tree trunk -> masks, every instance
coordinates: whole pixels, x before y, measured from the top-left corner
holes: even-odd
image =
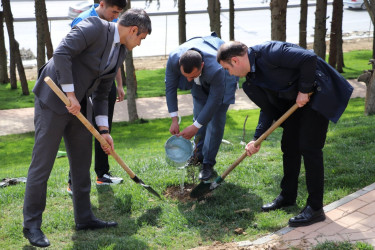
[[[45,44],[47,52],[47,56],[48,60],[52,58],[53,54],[53,47],[52,43],[49,28],[47,15],[46,18],[46,22],[44,27],[45,29]]]
[[[307,33],[307,22],[308,8],[308,4],[307,0],[301,0],[300,4],[301,6],[300,13],[299,32],[299,46],[304,47],[302,48],[307,48],[307,37],[306,39]]]
[[[365,71],[364,73],[359,76],[357,80],[361,81],[366,83],[366,87],[365,106],[365,112],[364,110],[365,115],[371,115],[375,114],[375,73],[374,75],[375,64],[374,66],[375,60],[373,59],[369,59],[370,63],[368,64],[372,64],[372,70]]]
[[[10,83],[9,82],[9,80],[7,68],[7,55],[5,47],[5,43],[4,32],[3,24],[4,16],[2,10],[0,13],[0,84]]]
[[[337,32],[337,51],[336,68],[338,72],[343,73],[344,62],[343,53],[343,46],[342,31],[343,11],[343,0],[338,0],[338,7],[337,20],[338,24],[336,34]]]
[[[314,44],[313,48],[315,53],[320,57],[325,60],[326,52],[326,45],[325,40],[326,34],[327,28],[326,30],[327,8],[327,0],[317,0],[316,6],[315,19],[315,27],[314,32],[315,30],[314,39]]]
[[[220,37],[221,37],[221,29],[220,12],[220,8],[221,8],[220,4],[220,0],[208,0],[208,6],[207,8],[209,16],[210,22],[210,27],[212,32],[216,32],[217,36]]]
[[[15,60],[19,77],[20,77],[21,87],[23,95],[29,95],[30,93],[28,87],[28,83],[26,77],[25,71],[24,69],[22,60],[19,49],[19,43],[15,40],[14,39],[15,45]]]
[[[334,68],[336,68],[337,58],[337,45],[338,39],[337,35],[339,27],[339,21],[337,16],[340,11],[339,8],[340,7],[339,2],[341,1],[342,3],[342,0],[333,0],[332,20],[331,25],[330,39],[329,50],[329,56],[328,63]]]
[[[137,82],[135,76],[135,70],[134,66],[133,61],[132,51],[129,51],[127,55],[125,60],[126,68],[126,76],[127,96],[127,101],[128,111],[129,121],[131,122],[137,120],[138,118],[136,103],[136,88]]]
[[[286,20],[287,6],[288,0],[271,0],[270,4],[271,14],[271,40],[286,41]]]
[[[229,40],[235,41],[234,32],[234,20],[235,16],[234,5],[234,0],[229,0]]]
[[[126,93],[128,112],[129,121],[131,122],[137,120],[138,118],[136,102],[137,82],[135,72],[135,67],[134,67],[132,51],[128,51],[128,52],[125,59],[126,75],[126,79],[123,84],[126,85],[127,90]],[[131,7],[131,0],[128,0],[127,3],[126,9],[130,9]]]
[[[374,28],[373,33],[373,51],[372,58],[375,59],[375,25],[374,27],[375,22],[375,0],[364,0],[364,3],[366,7],[368,13],[372,21],[373,26]]]
[[[11,11],[10,0],[2,0],[5,21],[7,26],[8,33],[10,45],[10,81],[12,90],[17,88],[16,65],[20,79],[23,95],[29,95],[29,91],[25,73],[20,54],[19,47],[14,35],[13,20],[13,16]]]
[[[45,50],[45,29],[44,25],[46,16],[42,13],[46,14],[45,4],[45,0],[35,0],[35,15],[36,19],[37,39],[37,68],[40,69],[45,63],[45,57],[46,59]]]
[[[178,0],[178,19],[179,37],[179,44],[186,42],[186,13],[185,4],[185,0]]]

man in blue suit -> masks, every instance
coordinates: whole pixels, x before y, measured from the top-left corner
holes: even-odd
[[[219,149],[223,136],[226,119],[226,113],[230,104],[234,104],[236,86],[238,78],[230,76],[220,65],[216,60],[217,49],[224,43],[214,32],[211,36],[193,38],[181,45],[175,50],[171,52],[167,63],[165,80],[166,86],[166,97],[168,109],[172,119],[172,123],[170,127],[170,133],[190,140],[194,136],[196,136],[196,143],[195,158],[203,165],[198,178],[204,181],[210,179],[213,174],[213,168],[216,163],[215,159]],[[193,100],[193,105],[194,123],[181,131],[178,122],[177,88],[182,89],[191,89]]]
[[[248,48],[241,42],[230,42],[222,45],[218,52],[217,60],[232,75],[247,77],[243,87],[244,91],[253,102],[261,108],[258,125],[255,132],[254,139],[246,145],[246,150],[249,157],[260,150],[260,146],[254,147],[254,141],[270,127],[273,121],[277,119],[290,108],[296,102],[300,108],[282,124],[283,132],[281,147],[283,154],[283,166],[284,174],[281,184],[281,193],[272,202],[262,206],[262,210],[266,212],[295,204],[297,195],[298,183],[302,157],[303,157],[306,174],[306,183],[309,196],[305,207],[300,214],[289,220],[289,225],[293,227],[306,226],[326,219],[323,209],[324,170],[322,149],[325,143],[329,120],[337,122],[347,105],[353,90],[352,86],[333,68],[311,51],[302,48],[296,45],[284,42],[272,41]],[[314,92],[310,99],[309,92]]]

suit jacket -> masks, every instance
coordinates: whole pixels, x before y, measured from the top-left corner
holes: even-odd
[[[59,87],[64,84],[74,84],[74,91],[79,103],[86,97],[92,95],[95,116],[108,114],[108,95],[118,68],[124,61],[126,54],[126,49],[124,45],[120,46],[119,54],[116,65],[111,71],[105,73],[105,68],[108,60],[114,38],[115,24],[108,22],[97,17],[89,17],[82,21],[71,30],[55,50],[53,56],[39,71],[39,76],[33,91],[40,101],[46,105],[55,112],[59,114],[64,114],[68,112],[63,102],[52,91],[44,81],[45,76],[52,78]]]
[[[186,78],[181,73],[179,64],[179,60],[182,54],[189,50],[196,50],[201,54],[204,62],[204,66],[200,78],[201,88],[195,88],[205,92],[208,96],[206,104],[197,118],[198,123],[205,125],[210,121],[217,108],[222,104],[233,104],[235,99],[235,94],[238,78],[230,75],[226,72],[216,60],[217,50],[224,42],[213,33],[211,36],[193,38],[181,45],[175,50],[171,52],[167,63],[165,79],[166,87],[166,99],[169,113],[178,111],[177,96],[177,88],[184,90],[191,89],[193,84],[197,84],[193,81],[189,83]]]
[[[299,92],[305,93],[314,92],[308,105],[328,119],[336,123],[344,111],[347,105],[354,88],[333,68],[311,51],[302,48],[294,44],[276,41],[271,41],[249,48],[248,55],[251,67],[251,71],[247,76],[247,83],[254,84],[259,87],[268,91],[268,95],[270,99],[274,99],[275,103],[282,101],[286,102],[290,101],[294,102]],[[269,117],[264,119],[271,119]]]

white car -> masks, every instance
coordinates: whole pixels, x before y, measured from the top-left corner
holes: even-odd
[[[365,10],[366,8],[366,7],[363,0],[344,0],[343,3],[345,7],[356,9],[361,9]]]
[[[68,16],[68,17],[72,19],[76,18],[79,14],[91,8],[93,4],[93,2],[85,1],[81,1],[83,2],[78,2],[69,7]]]

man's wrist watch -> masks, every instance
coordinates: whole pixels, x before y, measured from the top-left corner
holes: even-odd
[[[109,132],[109,130],[101,130],[100,129],[99,134],[108,134]]]

